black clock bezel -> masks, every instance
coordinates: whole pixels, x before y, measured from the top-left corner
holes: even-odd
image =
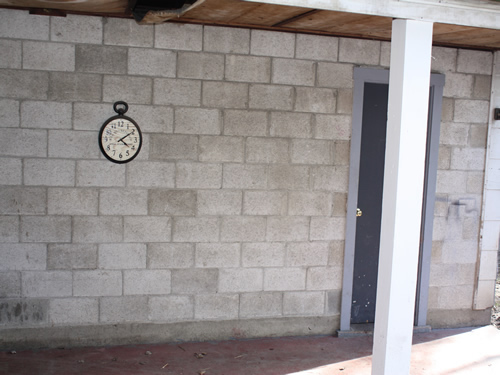
[[[116,102],[114,105],[114,110],[119,114],[114,116],[113,116],[106,120],[101,127],[98,137],[98,141],[99,147],[103,155],[110,161],[117,164],[125,164],[135,159],[141,151],[143,138],[142,137],[142,133],[140,128],[136,121],[129,117],[124,115],[128,108],[128,105],[124,102]],[[120,119],[130,121],[136,128],[139,135],[139,144],[136,153],[130,158],[126,160],[117,160],[113,158],[105,152],[102,142],[102,135],[108,124],[117,119]],[[124,105],[126,109],[117,109],[117,105]]]

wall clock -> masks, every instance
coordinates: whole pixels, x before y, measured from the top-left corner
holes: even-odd
[[[131,118],[124,115],[128,109],[128,104],[122,101],[114,102],[113,108],[117,115],[112,117],[105,121],[100,130],[99,135],[99,146],[102,152],[107,159],[115,163],[123,164],[132,161],[140,152],[142,144],[142,134],[139,125]]]

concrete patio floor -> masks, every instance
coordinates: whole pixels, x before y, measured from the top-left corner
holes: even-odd
[[[90,348],[67,348],[44,350],[16,351],[0,352],[0,374],[41,374],[45,375],[62,374],[138,374],[223,375],[240,374],[251,375],[312,374],[316,375],[337,374],[365,375],[371,373],[372,336],[345,338],[326,336],[315,336],[221,341],[222,342],[178,343]],[[500,375],[500,331],[490,325],[479,328],[437,330],[426,333],[415,333],[412,351],[411,375],[427,374],[451,374]]]

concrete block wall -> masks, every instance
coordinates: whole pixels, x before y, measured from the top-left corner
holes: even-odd
[[[151,342],[160,326],[174,327],[160,339],[204,339],[336,332],[339,317],[347,199],[354,65],[388,68],[389,43],[244,29],[166,23],[154,26],[139,26],[132,20],[80,16],[44,17],[13,10],[0,10],[0,44],[11,52],[0,57],[0,126],[4,134],[0,139],[0,299],[0,328],[6,340],[16,341],[21,330],[28,345],[40,345],[44,329],[51,332],[52,342],[43,345],[109,343],[128,334],[115,331],[114,326]],[[430,307],[436,309],[470,308],[470,301],[450,302],[445,299],[448,291],[468,293],[473,281],[481,194],[485,141],[484,122],[489,73],[482,66],[488,54],[437,48],[435,65],[447,74],[435,231],[435,248]],[[127,165],[108,162],[99,151],[97,137],[102,122],[114,115],[112,104],[120,99],[129,103],[127,115],[139,122],[145,141],[139,157]],[[211,321],[211,329],[194,323]],[[94,336],[74,341],[75,334]],[[450,279],[441,280],[440,266]],[[456,230],[465,238],[457,243]]]

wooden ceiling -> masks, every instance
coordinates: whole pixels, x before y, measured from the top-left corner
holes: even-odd
[[[204,2],[169,22],[182,22],[202,24],[264,29],[291,32],[296,32],[380,40],[390,40],[392,19],[388,17],[372,16],[357,14],[269,4],[265,4],[235,0],[205,0]],[[7,8],[28,9],[36,14],[61,15],[69,13],[116,17],[133,17],[128,9],[128,0],[0,0],[0,8]],[[500,30],[461,26],[436,23],[434,27],[434,45],[458,47],[486,50],[500,50]]]

